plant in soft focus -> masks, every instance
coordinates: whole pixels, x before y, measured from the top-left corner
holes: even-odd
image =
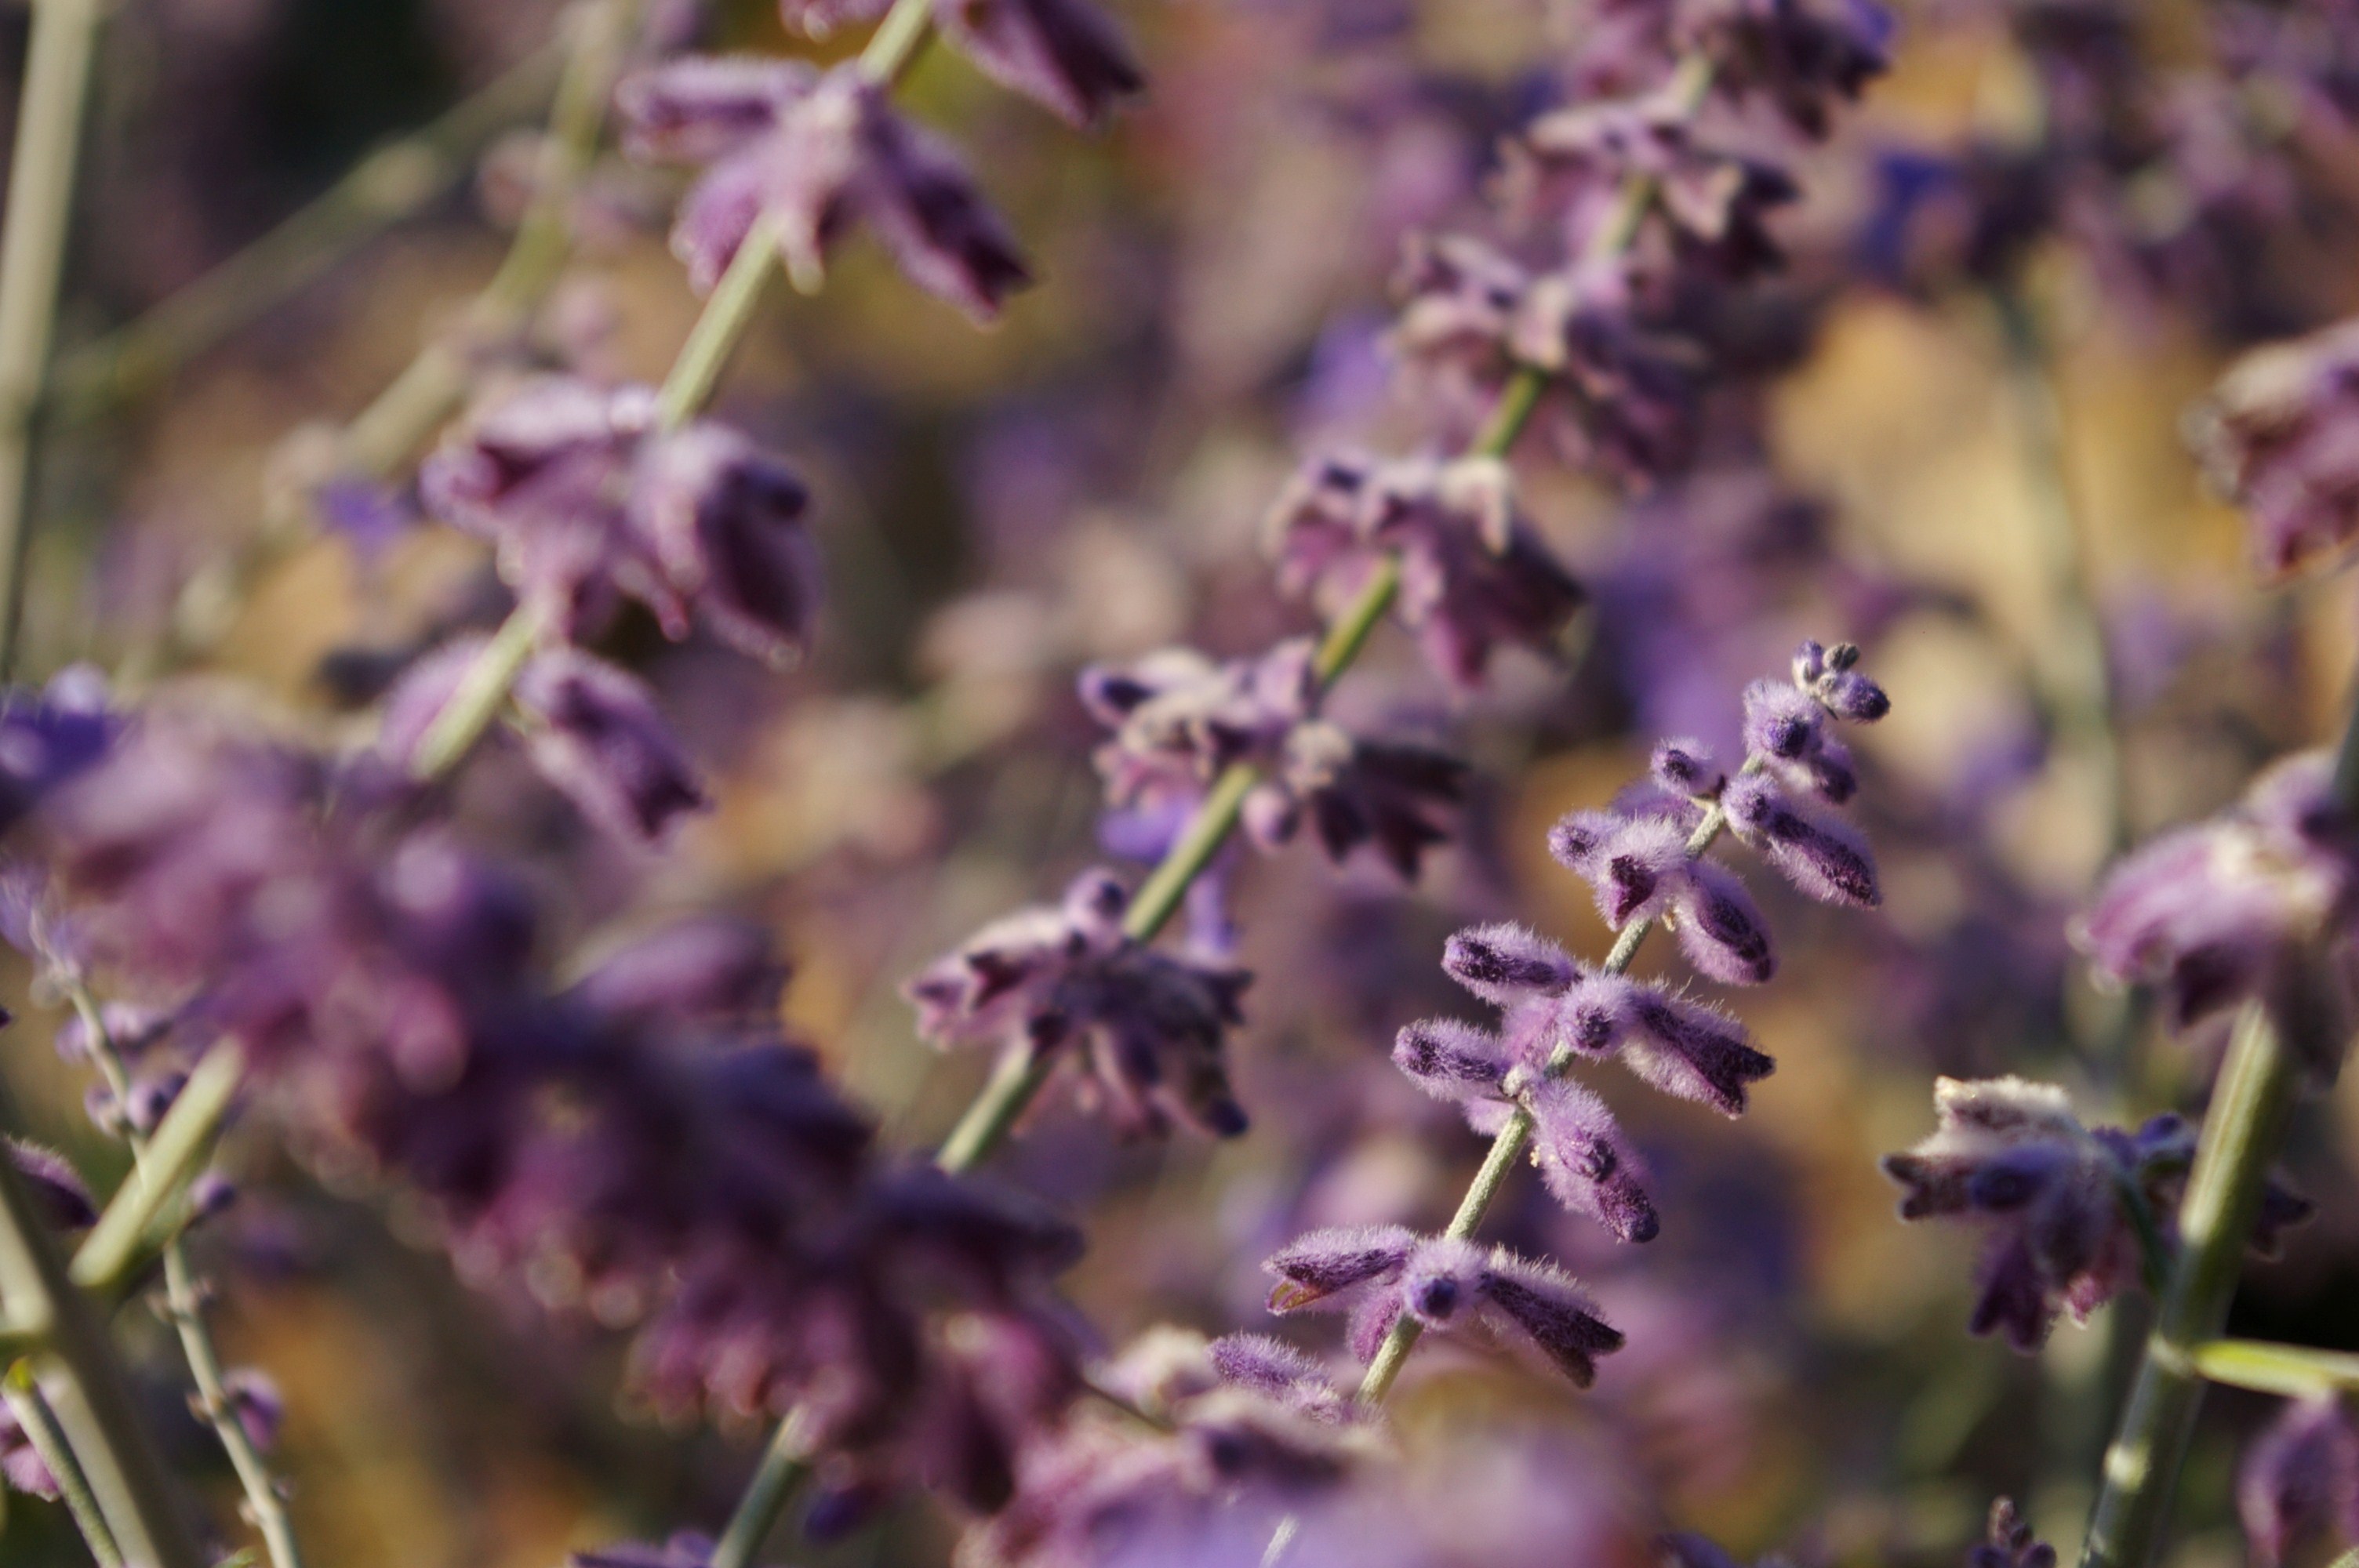
[[[2359,358],[2352,348],[2359,15],[2340,0],[1954,4],[1890,16],[1865,0],[1217,0],[1162,10],[1076,0],[576,0],[567,6],[239,5],[38,0],[24,55],[0,286],[0,926],[22,962],[0,1202],[0,1564],[570,1561],[585,1568],[746,1568],[777,1550],[973,1568],[1729,1568],[1794,1535],[1799,1560],[2046,1568],[2092,1498],[2083,1568],[2209,1561],[2232,1522],[2271,1568],[2359,1544],[2359,1346],[2346,1338],[2351,1162],[2324,1112],[2359,1014],[2359,717],[2333,753],[2308,749],[2351,634],[2328,596],[2252,609],[2159,447],[2194,360],[2217,384],[2182,429],[2271,579],[2332,566],[2359,529]],[[276,147],[351,145],[445,68],[469,93],[237,252]],[[383,366],[386,318],[477,262],[479,217],[513,229],[503,263],[367,404],[319,419]]]

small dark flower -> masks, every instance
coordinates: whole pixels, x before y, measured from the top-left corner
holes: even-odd
[[[797,475],[734,429],[703,421],[650,445],[641,463],[632,499],[633,522],[651,546],[654,572],[626,579],[626,587],[655,608],[669,634],[682,635],[692,610],[723,642],[753,657],[782,665],[808,642],[816,608],[819,574],[817,553],[800,523],[809,495]]]
[[[919,1009],[920,1032],[941,1044],[989,1043],[1041,1055],[1062,1052],[1085,1104],[1099,1108],[1126,1134],[1161,1134],[1176,1120],[1224,1138],[1244,1131],[1246,1120],[1229,1087],[1224,1059],[1228,1031],[1243,1021],[1240,1002],[1249,974],[1150,948],[1125,935],[1120,923],[1126,898],[1111,875],[1093,871],[1075,881],[1062,905],[1028,908],[995,922],[908,982],[904,990]]]
[[[536,654],[516,682],[515,700],[522,717],[527,747],[537,770],[597,824],[623,838],[650,842],[662,837],[679,819],[709,805],[690,767],[660,712],[652,691],[628,672],[569,648]]]
[[[2263,349],[2240,361],[2189,420],[2190,438],[2215,484],[2250,515],[2254,552],[2264,570],[2280,574],[2301,569],[2339,553],[2359,531],[2359,322],[2346,322],[2297,341]]]
[[[2057,1555],[2053,1546],[2037,1540],[2029,1524],[2019,1516],[2010,1498],[1995,1498],[1988,1515],[1985,1541],[1970,1549],[1965,1555],[1966,1568],[2056,1568]]]
[[[1376,461],[1349,456],[1314,460],[1301,470],[1268,517],[1267,539],[1286,589],[1339,607],[1396,557],[1400,575],[1398,611],[1439,670],[1462,687],[1478,686],[1495,648],[1506,643],[1547,650],[1582,598],[1582,590],[1514,509],[1511,479],[1504,464],[1490,460]]]
[[[849,63],[821,75],[798,63],[681,60],[627,79],[617,96],[632,146],[643,156],[708,164],[707,173],[682,203],[671,241],[699,290],[711,289],[756,226],[766,219],[788,266],[807,285],[822,277],[827,254],[853,226],[867,226],[913,282],[986,321],[1029,276],[1013,241],[950,148],[898,114],[883,87]]]
[[[1517,1257],[1507,1250],[1445,1238],[1424,1238],[1397,1226],[1325,1229],[1303,1237],[1267,1260],[1265,1267],[1281,1280],[1270,1297],[1270,1310],[1281,1315],[1302,1310],[1351,1310],[1350,1342],[1355,1355],[1367,1361],[1403,1314],[1430,1331],[1471,1328],[1527,1338],[1580,1387],[1594,1381],[1596,1357],[1621,1348],[1624,1337],[1598,1317],[1594,1305],[1571,1279],[1548,1266]]]
[[[258,1450],[266,1453],[276,1447],[285,1419],[285,1403],[274,1380],[266,1373],[255,1368],[236,1368],[225,1373],[222,1383],[230,1413],[244,1430],[248,1441]]]
[[[1634,920],[1670,916],[1683,951],[1701,973],[1726,985],[1763,984],[1775,974],[1776,959],[1768,927],[1740,879],[1713,861],[1690,856],[1691,827],[1684,804],[1679,815],[1573,812],[1552,827],[1549,845],[1555,859],[1592,883],[1601,917],[1618,931]]]
[[[1691,739],[1665,740],[1657,745],[1650,761],[1650,773],[1656,783],[1671,794],[1696,798],[1715,798],[1726,783],[1726,775],[1707,746]]]
[[[2248,1448],[2238,1476],[2237,1503],[2245,1535],[2256,1561],[2269,1568],[2284,1561],[2289,1550],[2320,1536],[2344,1543],[2359,1542],[2359,1432],[2340,1400],[2330,1396],[2292,1402]]]

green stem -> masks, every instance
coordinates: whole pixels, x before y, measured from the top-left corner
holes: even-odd
[[[11,1162],[0,1159],[0,1294],[13,1321],[47,1323],[49,1344],[31,1362],[124,1562],[136,1568],[201,1568],[205,1562],[182,1515],[170,1480],[138,1415],[113,1346],[84,1296],[72,1283]]]
[[[2311,1399],[2359,1392],[2359,1354],[2265,1342],[2221,1339],[2200,1344],[2190,1357],[2197,1369],[2207,1380],[2289,1399]]]
[[[2262,1008],[2256,1003],[2240,1018],[2203,1127],[2180,1217],[2182,1243],[2114,1440],[2104,1457],[2101,1488],[2081,1560],[2082,1568],[2145,1568],[2153,1562],[2169,1518],[2179,1476],[2201,1400],[2204,1381],[2192,1358],[2199,1345],[2217,1337],[2227,1317],[2259,1206],[2265,1180],[2296,1098],[2300,1067]]]
[[[101,0],[36,0],[6,200],[5,234],[0,234],[0,683],[13,678],[16,666],[31,533],[36,431],[48,379],[84,117],[102,16]]]
[[[874,80],[888,87],[898,86],[917,62],[934,32],[934,0],[897,0],[877,27],[860,58],[860,68]]]
[[[463,675],[451,699],[431,722],[410,762],[413,776],[424,782],[443,779],[466,756],[498,717],[539,642],[539,617],[528,605],[520,605],[507,618]]]
[[[711,1558],[709,1568],[746,1568],[810,1469],[808,1443],[799,1414],[791,1413],[780,1422]]]
[[[657,420],[659,428],[669,430],[681,427],[707,404],[762,299],[778,262],[776,227],[766,217],[756,222],[740,244],[693,326],[658,395]]]
[[[56,1419],[31,1376],[29,1362],[16,1362],[0,1383],[0,1392],[27,1442],[58,1485],[60,1499],[101,1568],[123,1568],[123,1556]]]
[[[977,1168],[1006,1137],[1053,1071],[1055,1056],[1019,1045],[1003,1053],[983,1091],[975,1098],[939,1150],[935,1162],[941,1170],[958,1175]]]
[[[60,356],[49,401],[51,416],[62,423],[86,419],[150,391],[179,367],[258,319],[381,232],[419,214],[471,171],[482,148],[502,131],[524,120],[550,97],[565,54],[552,42],[422,127],[372,151],[313,200],[190,284],[114,331]]]
[[[152,1137],[127,1128],[125,1136],[134,1153],[135,1168],[125,1188],[109,1206],[74,1262],[77,1283],[91,1285],[84,1274],[105,1278],[120,1268],[99,1244],[111,1225],[120,1224],[126,1253],[148,1229],[147,1220],[180,1189],[216,1132],[243,1071],[243,1050],[226,1039],[215,1044],[197,1067]],[[279,1484],[234,1410],[221,1358],[203,1315],[203,1296],[183,1237],[174,1232],[162,1246],[167,1315],[176,1330],[196,1391],[196,1409],[214,1433],[240,1482],[251,1517],[275,1568],[302,1568],[302,1556]],[[132,1083],[126,1064],[88,986],[71,984],[68,994],[83,1023],[91,1057],[119,1106],[127,1104]]]

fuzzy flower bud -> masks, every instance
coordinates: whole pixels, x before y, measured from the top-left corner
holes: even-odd
[[[1270,1297],[1270,1311],[1282,1315],[1303,1310],[1350,1310],[1350,1344],[1362,1361],[1371,1359],[1394,1324],[1405,1314],[1428,1331],[1478,1331],[1493,1337],[1527,1338],[1579,1387],[1594,1381],[1596,1357],[1620,1348],[1624,1337],[1598,1316],[1595,1306],[1569,1276],[1510,1252],[1444,1238],[1422,1238],[1401,1227],[1380,1226],[1321,1230],[1299,1238],[1264,1265],[1281,1281]]]

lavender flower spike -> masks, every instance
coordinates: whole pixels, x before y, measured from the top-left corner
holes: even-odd
[[[2359,1543],[2359,1429],[2339,1398],[2322,1397],[2293,1402],[2252,1443],[2239,1472],[2236,1492],[2238,1511],[2254,1560],[2267,1568],[2284,1562],[2289,1550],[2319,1536],[2343,1543]]]
[[[1099,123],[1118,100],[1141,91],[1146,80],[1113,25],[1086,0],[935,0],[932,16],[947,38],[988,76],[1008,89],[1036,100],[1079,128]],[[889,0],[780,0],[787,23],[816,34],[877,18],[889,8]]]

